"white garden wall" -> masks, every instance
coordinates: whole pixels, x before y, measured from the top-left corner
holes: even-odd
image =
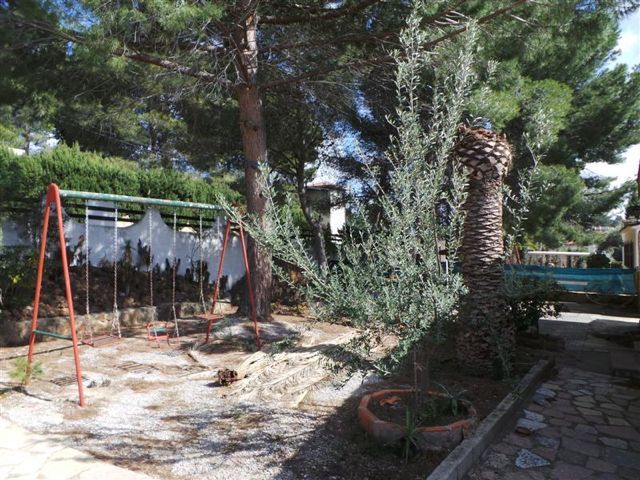
[[[144,246],[148,246],[150,238],[154,265],[159,265],[161,269],[165,269],[165,259],[172,260],[172,244],[173,228],[165,223],[157,209],[149,208],[140,222],[132,223],[122,219],[118,223],[118,258],[121,259],[125,251],[125,245],[127,241],[131,242],[133,262],[143,270],[147,268],[139,257],[137,247],[139,238]],[[89,220],[89,230],[90,260],[92,265],[98,265],[102,262],[113,263],[114,255],[114,227],[111,221]],[[210,282],[214,282],[222,247],[225,223],[224,217],[218,217],[213,228],[204,230],[202,248],[204,261],[208,263],[209,276]],[[176,257],[179,261],[179,274],[184,275],[187,269],[197,268],[200,257],[200,244],[197,231],[177,231],[176,236]],[[222,272],[228,277],[227,285],[230,289],[245,273],[239,237],[231,235]],[[20,223],[6,220],[2,225],[2,235],[0,239],[5,246],[29,245],[29,241],[23,231]],[[85,234],[85,224],[68,218],[65,222],[65,235],[69,247],[73,248],[80,243]],[[77,264],[83,249],[77,249],[76,258],[68,259],[72,265]],[[151,220],[151,237],[148,229]],[[99,213],[103,216],[109,216],[109,213]],[[105,205],[114,206],[100,202],[101,206]]]

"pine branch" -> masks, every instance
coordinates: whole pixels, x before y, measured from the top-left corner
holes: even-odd
[[[285,16],[280,17],[276,16],[266,16],[260,17],[259,22],[263,24],[280,25],[288,25],[300,23],[313,23],[315,22],[331,20],[354,14],[366,9],[371,6],[382,1],[383,0],[364,0],[355,5],[333,9],[324,9],[322,13],[316,14]]]
[[[358,70],[369,66],[387,63],[394,63],[394,58],[390,55],[381,56],[369,59],[350,62],[344,64],[331,66],[305,72],[280,80],[265,83],[260,87],[264,90],[269,90],[284,85],[301,82],[306,80],[338,71],[347,70]],[[500,16],[504,15],[532,0],[518,0],[507,6],[496,10],[478,19],[475,23],[479,25],[485,24]],[[461,27],[444,34],[430,41],[423,45],[423,49],[430,49],[445,41],[455,37],[467,31],[469,26],[465,25]]]

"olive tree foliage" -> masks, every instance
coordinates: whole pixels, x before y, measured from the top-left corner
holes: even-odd
[[[424,1],[416,3],[399,38],[401,47],[392,53],[396,61],[395,90],[398,105],[394,117],[388,119],[396,130],[387,153],[392,169],[390,185],[374,199],[380,208],[373,209],[354,200],[355,206],[337,255],[337,261],[331,266],[319,266],[308,250],[295,224],[290,207],[278,207],[273,201],[274,189],[267,183],[269,231],[261,230],[256,222],[247,222],[252,235],[270,248],[274,256],[301,269],[305,280],[302,289],[314,316],[325,321],[347,323],[357,328],[360,333],[347,347],[358,358],[376,358],[372,366],[385,373],[399,366],[418,343],[432,345],[443,340],[464,288],[461,276],[443,265],[440,250],[447,248],[449,262],[453,264],[460,241],[463,220],[461,208],[465,197],[465,174],[453,161],[450,153],[456,141],[457,131],[474,78],[473,65],[476,31],[472,24],[465,35],[433,51],[423,48],[431,37],[420,25]],[[435,82],[425,90],[424,72],[429,70],[435,74]],[[420,94],[429,90],[429,104],[423,101]],[[375,182],[375,172],[371,171],[369,181]],[[383,213],[370,216],[372,210]]]

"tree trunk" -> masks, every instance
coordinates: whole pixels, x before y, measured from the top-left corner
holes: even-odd
[[[326,247],[325,243],[324,232],[322,225],[318,219],[314,218],[313,212],[308,200],[306,193],[304,165],[304,161],[299,161],[296,171],[296,188],[298,196],[304,216],[312,231],[313,241],[313,249],[314,257],[319,266],[322,267],[327,265]]]
[[[487,130],[465,130],[464,138],[457,148],[458,155],[471,172],[468,194],[464,208],[466,212],[462,246],[464,282],[469,291],[463,303],[457,341],[457,353],[462,366],[468,371],[485,375],[492,372],[503,375],[508,373],[515,345],[515,331],[506,315],[506,303],[502,293],[504,269],[504,255],[501,186],[511,159],[510,148],[505,139]]]
[[[233,34],[233,39],[237,46],[236,53],[236,66],[239,76],[243,81],[236,90],[240,114],[240,124],[245,162],[246,201],[248,213],[258,219],[262,228],[269,228],[265,221],[266,201],[263,191],[263,183],[260,178],[259,167],[267,163],[267,145],[262,100],[257,83],[258,52],[256,39],[257,27],[255,12],[244,17],[238,24]],[[250,238],[248,242],[249,257],[258,318],[265,320],[270,318],[271,308],[272,261],[270,251],[263,248]],[[238,11],[246,12],[252,1],[248,0],[238,0]]]

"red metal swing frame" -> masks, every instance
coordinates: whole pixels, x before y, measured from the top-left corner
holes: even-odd
[[[36,338],[37,334],[59,338],[65,338],[56,334],[38,329],[38,314],[41,295],[41,290],[46,250],[47,238],[51,208],[51,204],[55,205],[58,228],[58,232],[66,300],[68,308],[74,360],[80,407],[85,405],[81,366],[79,357],[78,342],[70,276],[69,272],[61,202],[59,187],[55,184],[51,184],[48,188],[45,204],[36,280],[28,355],[27,374],[27,381],[31,371]]]
[[[82,380],[82,373],[80,361],[71,283],[64,230],[60,190],[57,184],[50,184],[46,194],[38,262],[28,354],[27,373],[26,377],[28,382],[32,367],[36,336],[41,335],[70,340],[72,344],[76,377],[78,388],[79,406],[85,406],[84,391]],[[38,317],[46,251],[49,222],[52,204],[55,206],[58,228],[58,233],[66,300],[69,314],[70,330],[70,337],[38,329]],[[214,322],[221,320],[225,317],[214,313],[219,294],[219,286],[232,223],[227,219],[222,251],[220,257],[210,312],[197,316],[197,317],[208,321],[205,343],[209,341],[211,329]],[[241,224],[239,224],[239,231],[245,268],[251,311],[251,316],[254,326],[257,347],[261,348],[261,341],[259,331],[250,271],[244,232]]]

